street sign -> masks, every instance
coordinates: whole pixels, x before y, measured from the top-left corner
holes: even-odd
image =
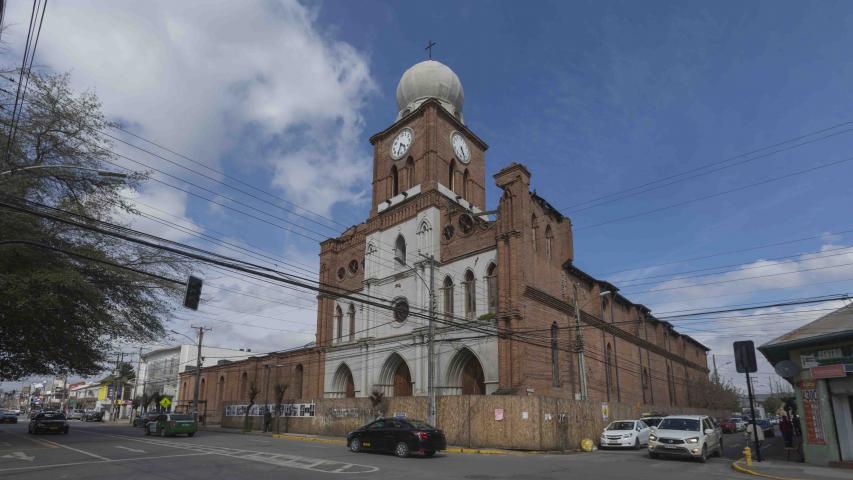
[[[753,373],[757,371],[757,365],[754,344],[752,341],[738,341],[733,343],[736,368],[737,373]]]
[[[162,408],[167,409],[171,406],[172,402],[168,397],[165,397],[161,399],[159,403]]]

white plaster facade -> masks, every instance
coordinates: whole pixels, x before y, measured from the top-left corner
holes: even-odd
[[[336,304],[342,319],[333,318],[333,344],[326,354],[324,387],[325,395],[332,398],[345,396],[345,367],[351,372],[356,396],[369,396],[374,389],[388,396],[394,396],[392,378],[401,360],[407,364],[411,377],[413,395],[427,395],[428,347],[429,266],[426,257],[433,255],[439,263],[440,211],[433,206],[420,212],[417,217],[368,236],[366,240],[364,285],[359,294],[384,299],[407,300],[410,314],[402,323],[395,320],[393,311],[339,298]],[[473,355],[482,367],[486,394],[498,389],[498,359],[497,336],[484,334],[479,338],[470,330],[448,325],[444,315],[444,280],[449,276],[453,283],[454,322],[462,321],[465,297],[462,285],[466,272],[470,270],[475,278],[476,310],[469,321],[477,323],[488,333],[496,333],[494,321],[477,319],[488,310],[485,276],[490,264],[496,261],[496,249],[480,252],[435,268],[436,332],[435,352],[436,364],[435,384],[438,394],[461,394],[461,371],[466,361]],[[396,245],[400,236],[405,240],[405,253]]]
[[[134,390],[134,397],[140,396],[144,393],[151,394],[155,392],[175,398],[179,398],[179,374],[187,370],[188,366],[194,368],[197,362],[197,345],[186,344],[151,351],[142,355],[140,365],[137,385]],[[247,358],[252,353],[220,348],[202,346],[202,367],[214,366],[221,360],[237,361]]]

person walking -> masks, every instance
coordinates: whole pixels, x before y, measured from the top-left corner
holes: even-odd
[[[272,416],[269,408],[265,406],[264,417],[263,432],[267,432],[271,431],[271,426]]]
[[[793,445],[793,438],[794,430],[793,426],[791,422],[787,416],[783,416],[779,423],[779,427],[783,437],[785,446],[787,448],[791,448]]]

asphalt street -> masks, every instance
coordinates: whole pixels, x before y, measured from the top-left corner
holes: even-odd
[[[27,424],[25,420],[16,425],[0,425],[0,479],[64,479],[123,480],[156,478],[160,479],[205,480],[224,478],[231,480],[369,478],[406,479],[435,479],[454,478],[472,480],[513,479],[565,479],[567,475],[582,475],[598,479],[636,479],[737,478],[743,475],[732,471],[728,459],[712,458],[705,464],[684,460],[652,460],[643,450],[605,451],[581,454],[533,454],[511,455],[439,454],[432,458],[398,458],[387,454],[351,453],[343,446],[279,439],[262,436],[199,431],[194,438],[183,437],[163,438],[145,436],[142,429],[123,425],[71,422],[70,434],[27,435]]]

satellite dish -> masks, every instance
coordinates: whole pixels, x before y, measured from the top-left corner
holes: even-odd
[[[787,360],[783,360],[774,365],[775,372],[780,376],[784,378],[791,378],[795,376],[799,372],[799,368],[793,361]]]

